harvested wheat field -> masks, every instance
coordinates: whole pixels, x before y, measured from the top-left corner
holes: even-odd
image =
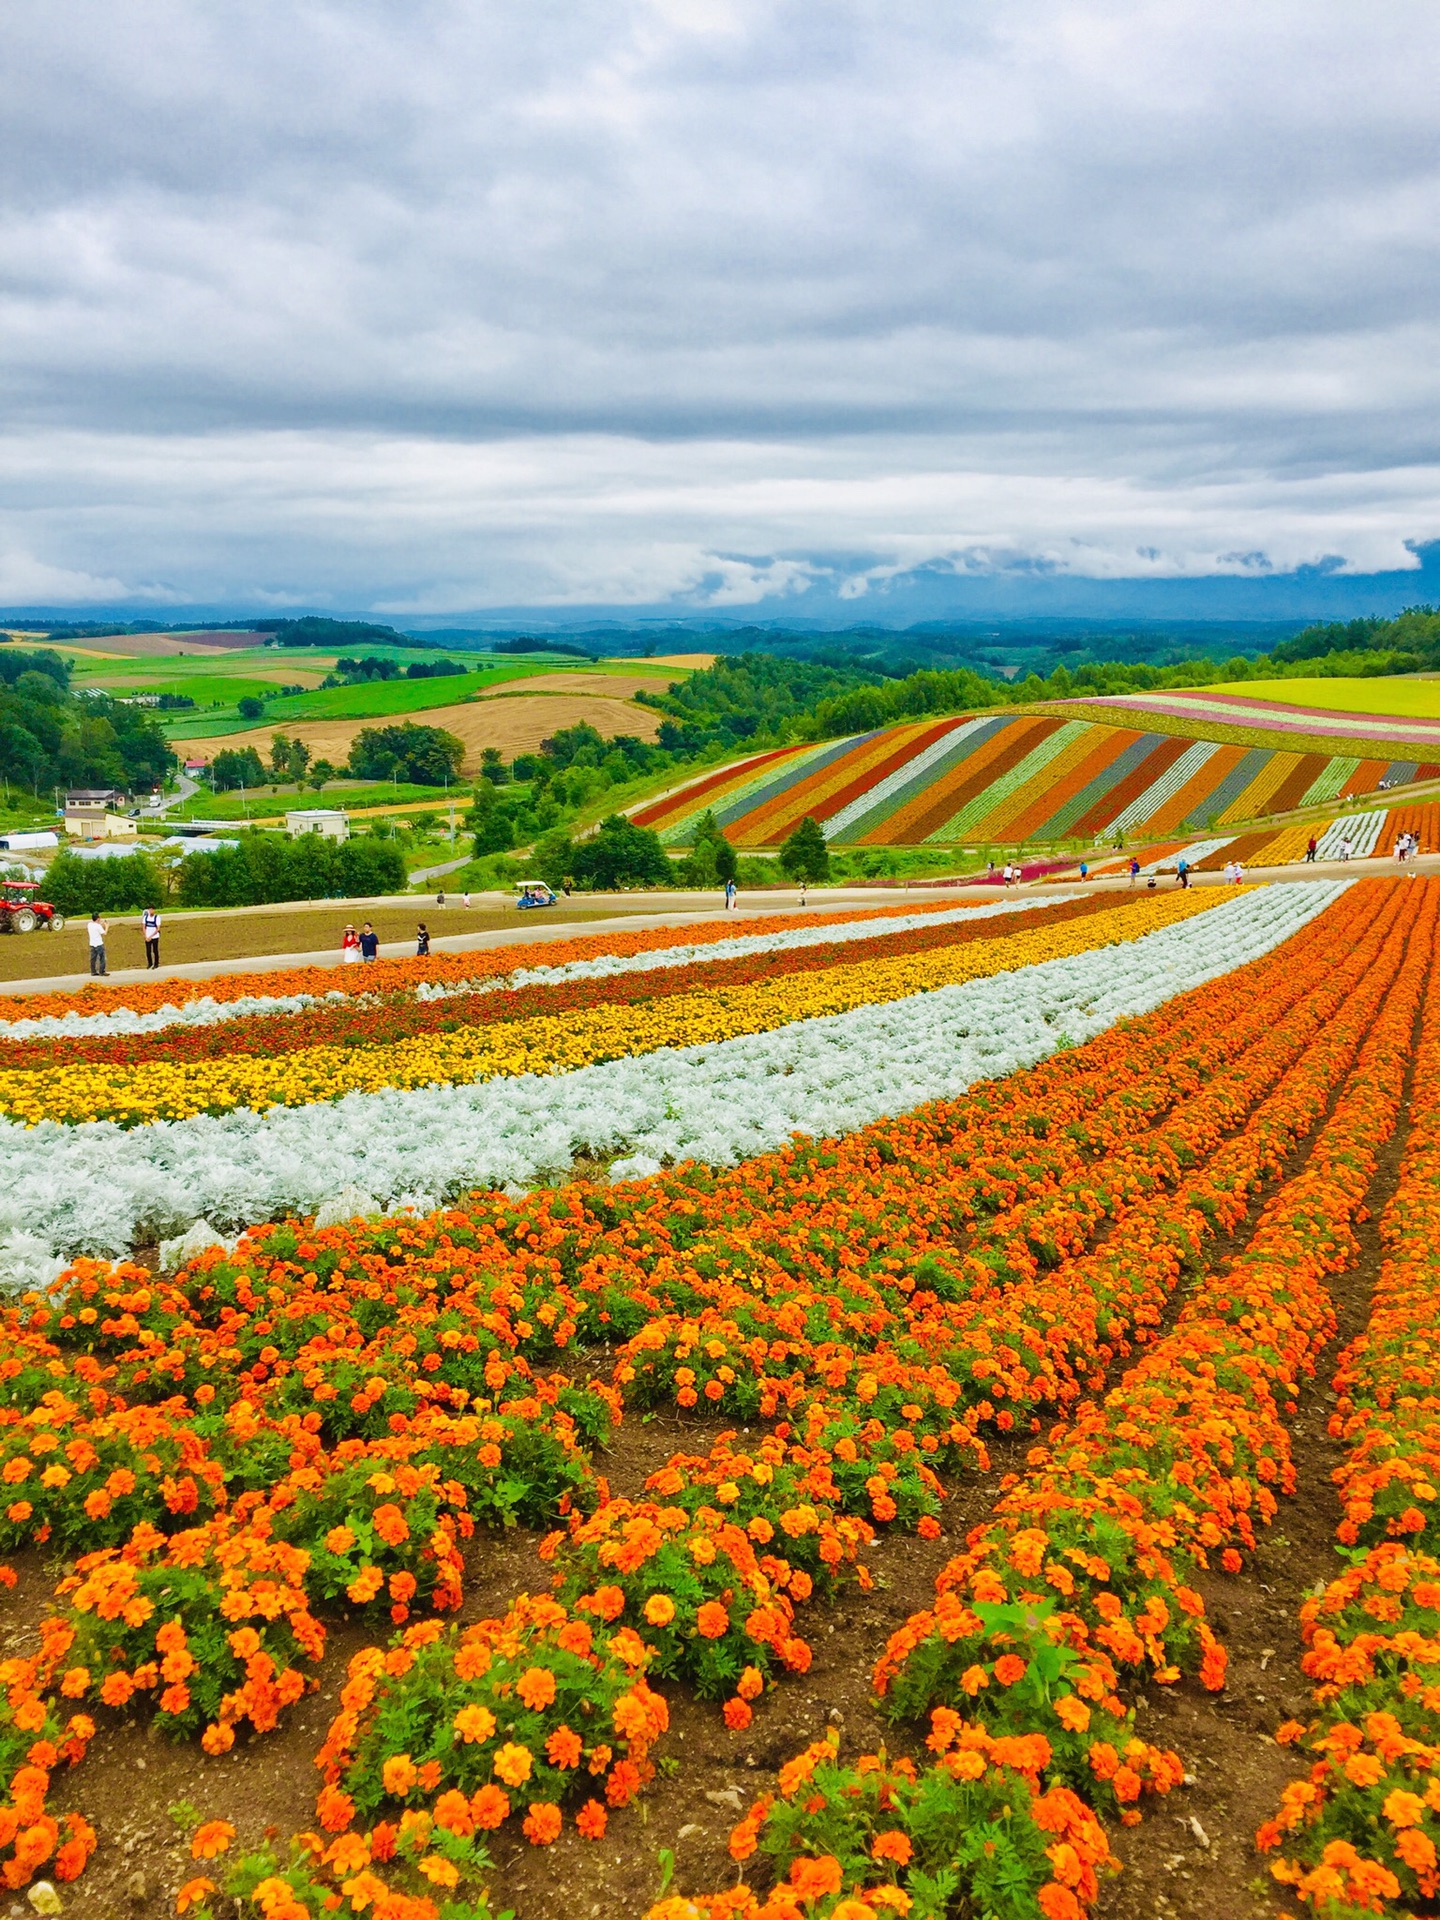
[[[624,733],[653,741],[661,718],[654,711],[610,695],[528,692],[523,695],[503,695],[393,717],[350,717],[296,722],[283,727],[289,736],[303,741],[315,756],[343,763],[356,734],[364,727],[375,728],[404,721],[447,729],[465,742],[465,770],[475,769],[483,749],[493,746],[508,756],[533,749],[559,729],[587,722],[608,739]],[[264,757],[268,755],[276,721],[243,732],[185,741],[187,754],[208,757],[221,750],[241,750],[251,745]],[[581,675],[546,676],[594,685]]]
[[[87,635],[84,647],[73,647],[63,641],[53,643],[59,651],[123,655],[128,657],[214,654],[218,656],[263,645],[272,636],[256,632],[221,632],[206,630],[193,633],[159,632],[145,634]]]

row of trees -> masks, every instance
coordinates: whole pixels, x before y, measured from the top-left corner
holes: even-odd
[[[403,851],[389,840],[369,835],[339,842],[311,833],[292,839],[258,832],[238,834],[238,844],[190,853],[175,865],[148,851],[98,860],[85,860],[66,850],[58,854],[46,873],[44,894],[66,916],[136,910],[172,899],[180,905],[217,907],[402,892],[409,882]]]
[[[277,731],[272,737],[268,768],[254,747],[220,750],[211,764],[211,778],[217,792],[284,782],[307,783],[317,792],[342,772],[368,779],[401,779],[413,784],[438,786],[458,779],[464,752],[463,742],[445,730],[408,723],[360,731],[353,743],[347,764],[339,769],[326,758],[314,758],[305,743]]]

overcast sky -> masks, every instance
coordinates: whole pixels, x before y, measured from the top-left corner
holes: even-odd
[[[1002,0],[522,0],[207,0],[12,0],[0,25],[0,362],[0,604],[330,606],[416,616],[500,606],[848,609],[882,619],[913,574],[1036,572],[1110,579],[1261,573],[1319,563],[1364,573],[1413,565],[1413,546],[1440,539],[1439,11],[1431,0],[1168,0],[1131,5]]]

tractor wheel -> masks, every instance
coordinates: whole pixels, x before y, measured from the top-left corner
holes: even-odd
[[[48,924],[49,930],[54,933],[62,932],[66,923],[63,915],[56,913],[50,917]]]
[[[15,930],[21,933],[28,933],[34,930],[36,923],[36,917],[32,909],[26,908],[20,908],[12,917]]]

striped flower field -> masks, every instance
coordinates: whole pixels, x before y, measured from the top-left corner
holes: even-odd
[[[911,723],[864,736],[764,754],[718,772],[639,810],[634,817],[673,846],[687,845],[703,812],[711,810],[733,844],[742,849],[774,847],[810,814],[836,845],[1000,844],[1094,838],[1118,833],[1151,839],[1222,832],[1228,826],[1315,803],[1345,804],[1390,787],[1439,776],[1440,735],[1402,757],[1287,750],[1278,721],[1265,745],[1241,745],[1098,721],[1055,706],[1043,713],[981,716]]]
[[[1085,1920],[1167,1912],[1173,1864],[1191,1860],[1215,1913],[1250,1911],[1266,1870],[1313,1917],[1426,1913],[1440,1894],[1440,1589],[1435,1393],[1440,881],[1299,879],[1260,887],[1104,891],[686,926],[352,970],[97,986],[0,1024],[0,1618],[0,1878],[20,1910],[190,1920],[958,1920]]]

